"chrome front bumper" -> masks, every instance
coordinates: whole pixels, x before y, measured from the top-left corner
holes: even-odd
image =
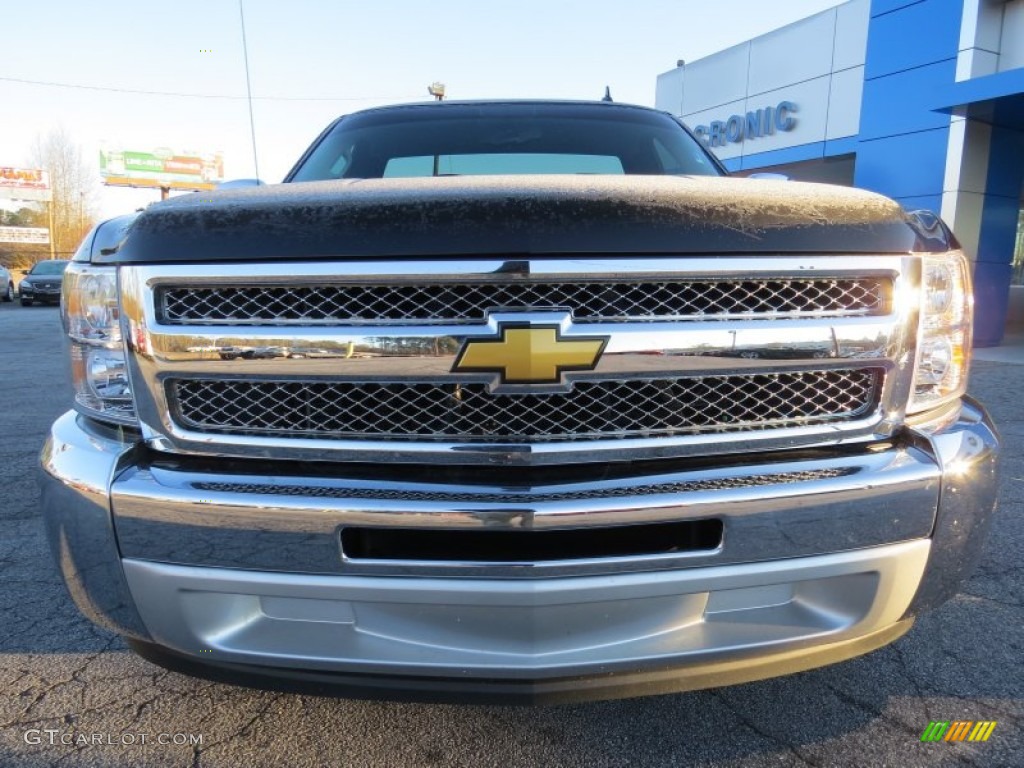
[[[68,414],[56,423],[42,455],[44,516],[62,574],[77,605],[94,621],[185,662],[232,669],[265,685],[265,677],[334,677],[345,686],[385,692],[436,689],[496,685],[501,698],[513,689],[565,698],[626,695],[638,689],[674,690],[737,682],[816,666],[870,650],[903,633],[916,614],[949,599],[978,559],[995,501],[997,437],[983,410],[970,401],[962,409],[862,451],[796,454],[785,460],[714,469],[681,466],[672,473],[519,489],[522,500],[509,501],[506,488],[454,487],[452,504],[425,500],[422,483],[395,483],[390,501],[366,492],[369,481],[293,474],[280,464],[273,475],[248,475],[240,462],[195,468],[158,461],[137,446]],[[726,534],[719,549],[699,553],[527,564],[348,562],[341,555],[338,532],[343,525],[481,527],[546,529],[708,517],[722,518]],[[697,479],[752,478],[731,488],[703,488]]]

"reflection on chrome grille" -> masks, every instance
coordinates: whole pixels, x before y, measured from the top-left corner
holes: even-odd
[[[882,374],[879,369],[860,369],[604,381],[578,381],[571,392],[550,394],[490,394],[485,384],[383,383],[316,381],[171,380],[167,387],[174,417],[189,429],[287,437],[474,440],[531,442],[668,436],[678,434],[805,425],[846,420],[867,414],[877,403]]]
[[[292,323],[341,324],[356,322],[483,322],[488,310],[569,308],[578,322],[667,320],[676,319],[721,319],[738,316],[861,315],[880,314],[888,311],[889,280],[876,277],[863,279],[841,279],[833,278],[682,281],[678,280],[470,282],[271,286],[164,287],[158,291],[157,304],[162,322],[170,324],[231,324],[240,325]]]
[[[526,491],[518,493],[468,492],[445,492],[414,490],[386,490],[382,489],[246,483],[202,482],[193,483],[194,489],[215,492],[327,498],[375,499],[397,501],[491,503],[535,503],[697,492],[787,484],[827,479],[848,475],[855,471],[849,468],[828,468],[812,470],[643,485],[635,487],[621,487],[576,491],[537,493]]]

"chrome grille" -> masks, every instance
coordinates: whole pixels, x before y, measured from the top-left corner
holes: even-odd
[[[877,404],[883,373],[874,368],[645,379],[577,381],[569,393],[539,394],[490,394],[485,384],[392,383],[215,379],[180,379],[168,381],[168,397],[176,421],[192,430],[290,437],[374,438],[378,439],[531,442],[653,437],[693,433],[774,428],[850,420],[871,412]]]
[[[604,322],[747,317],[876,315],[888,311],[891,280],[880,277],[857,279],[819,277],[812,279],[701,280],[697,281],[667,279],[618,281],[601,280],[480,282],[374,283],[297,285],[160,287],[157,302],[161,321],[167,324],[214,325],[396,323],[483,323],[489,310],[569,308],[577,322]]]

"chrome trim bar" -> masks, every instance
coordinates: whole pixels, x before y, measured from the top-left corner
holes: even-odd
[[[755,257],[710,256],[697,257],[667,255],[630,258],[593,256],[563,257],[530,256],[522,259],[394,260],[295,262],[267,262],[215,264],[191,264],[127,267],[141,272],[150,289],[160,285],[193,286],[216,285],[307,284],[333,280],[340,282],[373,282],[385,277],[390,282],[416,283],[425,278],[451,280],[494,281],[527,280],[532,277],[559,277],[604,280],[662,276],[674,279],[731,279],[783,277],[847,277],[886,276],[895,278],[903,271],[899,264],[901,257],[874,255],[827,256],[767,254]]]

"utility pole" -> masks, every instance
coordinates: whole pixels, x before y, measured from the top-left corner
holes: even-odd
[[[49,233],[50,249],[50,259],[52,260],[56,258],[54,230],[53,205],[53,201],[51,197],[47,205],[48,213]]]
[[[246,35],[243,5],[243,0],[239,0],[239,5],[240,21],[245,69],[248,106],[255,175],[258,181],[259,179],[258,159],[253,107],[252,92],[251,87]]]

